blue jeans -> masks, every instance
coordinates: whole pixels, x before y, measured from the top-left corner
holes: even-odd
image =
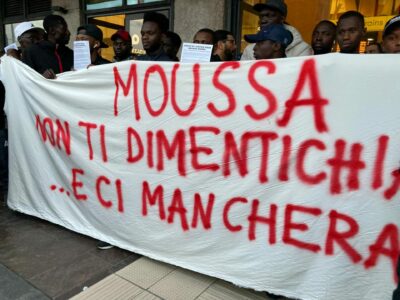
[[[8,185],[8,138],[7,129],[0,129],[0,181],[3,185],[3,189],[7,189]]]

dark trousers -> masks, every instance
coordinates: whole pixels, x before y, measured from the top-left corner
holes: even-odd
[[[393,296],[392,300],[400,300],[400,279],[398,285],[396,289],[393,293]],[[397,265],[397,273],[399,280],[400,278],[400,257],[399,257]]]
[[[8,186],[8,142],[7,129],[0,129],[0,181],[2,185],[2,187],[0,187],[1,188],[6,190]]]

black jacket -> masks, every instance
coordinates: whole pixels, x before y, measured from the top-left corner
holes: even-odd
[[[210,61],[213,62],[221,62],[222,61],[219,55],[211,55],[211,57]]]
[[[400,280],[398,283],[397,289],[393,292],[393,296],[392,300],[400,300]],[[399,279],[400,277],[400,257],[399,255],[397,266],[397,273]]]
[[[94,65],[100,65],[112,63],[110,61],[105,59],[99,55],[98,55],[95,61],[91,63]]]
[[[42,41],[38,43],[33,45],[24,51],[23,62],[41,74],[48,69],[52,69],[56,74],[69,71],[73,68],[73,51],[69,48],[61,44],[56,50],[56,45],[48,41]]]
[[[162,48],[155,54],[153,55],[141,55],[136,58],[136,60],[141,61],[172,61],[172,59],[164,52]]]

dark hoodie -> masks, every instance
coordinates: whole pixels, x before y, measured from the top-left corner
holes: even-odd
[[[52,69],[56,74],[66,72],[71,70],[73,66],[73,51],[69,48],[64,45],[59,45],[56,50],[56,45],[48,41],[44,40],[38,43],[33,45],[24,51],[23,62],[28,65],[42,75],[47,69]]]

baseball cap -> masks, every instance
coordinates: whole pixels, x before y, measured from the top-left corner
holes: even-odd
[[[22,22],[16,26],[14,30],[14,34],[17,39],[23,34],[28,31],[34,29],[39,29],[39,27],[35,27],[32,22]]]
[[[280,43],[281,44],[286,48],[293,40],[293,36],[291,32],[285,29],[285,27],[281,24],[270,24],[266,26],[263,26],[259,32],[257,34],[247,35],[244,36],[245,40],[250,43],[255,43],[267,40],[271,40],[271,41]]]
[[[383,34],[383,38],[384,37],[392,32],[391,31],[396,27],[399,27],[400,29],[400,15],[399,15],[390,19],[386,24],[384,28]]]
[[[253,8],[255,11],[260,12],[265,9],[270,9],[279,11],[285,18],[287,15],[287,6],[284,2],[284,0],[266,0],[265,3],[259,3],[254,5]]]
[[[118,38],[122,39],[124,41],[128,42],[132,42],[132,40],[130,34],[130,33],[123,29],[120,29],[112,35],[111,38],[112,41],[116,40]]]
[[[78,26],[77,33],[79,33],[79,31],[83,30],[86,32],[82,34],[84,34],[90,36],[99,41],[100,41],[100,48],[108,48],[109,46],[103,42],[103,34],[101,30],[96,25],[92,24],[86,24],[79,27]]]

